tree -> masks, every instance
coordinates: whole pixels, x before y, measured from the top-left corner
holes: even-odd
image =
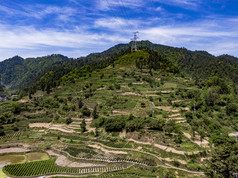
[[[4,130],[0,128],[0,136],[4,136],[5,134]]]
[[[81,110],[82,114],[85,116],[89,117],[91,113],[89,109],[85,106],[83,106]]]
[[[107,119],[104,125],[105,126],[105,130],[108,132],[119,132],[123,130],[125,126],[125,120],[122,118],[109,118],[111,119]]]
[[[78,102],[78,106],[80,110],[83,106],[82,98],[79,98]]]
[[[227,105],[226,110],[227,115],[236,114],[238,110],[238,104],[234,103],[231,103]]]
[[[96,105],[93,110],[92,115],[93,119],[97,119],[98,118],[97,105]]]
[[[67,125],[71,123],[72,123],[72,119],[70,117],[66,119],[66,123]]]
[[[84,133],[86,130],[86,124],[85,119],[83,119],[81,125],[80,123],[81,128],[81,132]]]
[[[173,133],[171,132],[178,133],[178,130],[175,120],[170,120],[166,122],[165,127],[165,131],[169,134]]]
[[[165,125],[165,119],[155,119],[157,120],[152,120],[149,125],[150,129],[157,130],[158,130],[162,131]]]
[[[215,105],[217,100],[219,97],[219,96],[216,91],[215,88],[211,87],[208,91],[209,92],[205,94],[205,101],[208,107],[209,106],[214,106]]]
[[[219,145],[213,149],[212,154],[212,158],[209,160],[208,165],[206,171],[206,175],[209,177],[221,177],[232,178],[234,173],[238,173],[238,142],[233,138],[229,138],[231,139],[227,139],[225,143]]]

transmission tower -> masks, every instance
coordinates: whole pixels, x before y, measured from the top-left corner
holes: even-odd
[[[137,42],[138,36],[136,35],[140,32],[136,31],[138,32],[133,32],[134,36],[132,40],[131,38],[132,41],[132,45],[131,50],[133,53],[133,51],[137,51]]]

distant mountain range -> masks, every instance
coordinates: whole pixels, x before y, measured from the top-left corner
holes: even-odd
[[[83,57],[75,59],[69,58],[60,54],[34,58],[30,58],[24,59],[18,56],[0,62],[0,84],[4,86],[6,89],[11,90],[22,89],[31,86],[47,73],[53,70],[57,76],[57,79],[59,79],[64,75],[75,69],[75,68],[83,66],[87,64],[97,63],[103,60],[104,61],[123,51],[130,50],[131,43],[128,44],[119,44],[107,50],[100,53],[94,53],[90,54],[86,57]],[[197,80],[203,80],[215,75],[237,84],[238,82],[238,58],[228,55],[224,55],[216,57],[212,55],[205,51],[191,51],[184,48],[178,48],[166,46],[158,44],[154,44],[148,41],[142,41],[138,42],[138,48],[147,48],[155,51],[165,56],[169,60],[175,64],[183,74],[189,77],[193,78]]]

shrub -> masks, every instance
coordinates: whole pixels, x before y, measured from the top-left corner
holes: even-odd
[[[72,123],[72,119],[70,117],[66,119],[66,124],[68,124]]]
[[[146,106],[144,102],[141,102],[141,108],[145,108]]]
[[[115,119],[107,119],[104,125],[105,125],[105,129],[107,132],[111,132],[122,131],[125,126],[125,120],[123,119],[117,118],[113,118]]]
[[[89,117],[91,113],[89,109],[85,106],[83,106],[81,110],[81,111],[83,115],[84,116],[85,116]]]

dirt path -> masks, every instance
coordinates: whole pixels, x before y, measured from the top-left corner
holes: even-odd
[[[116,110],[115,110],[113,110],[113,114],[116,115],[128,115],[132,112],[128,111]]]
[[[175,113],[177,114],[172,114],[168,116],[171,118],[180,117],[182,115],[179,113]]]
[[[167,152],[171,152],[177,154],[185,155],[185,153],[188,154],[194,153],[195,154],[199,152],[200,151],[192,152],[180,151],[175,149],[171,147],[166,146],[155,143],[146,142],[138,141],[133,139],[129,139],[127,140],[132,141],[139,144],[150,145],[158,148],[163,150]]]
[[[155,106],[155,108],[166,111],[171,112],[172,111],[172,107],[170,106]]]
[[[132,84],[137,85],[141,85],[145,83],[143,82],[133,82]]]
[[[29,127],[32,128],[45,128],[51,130],[57,130],[67,133],[74,133],[75,131],[71,129],[66,129],[66,126],[68,125],[64,124],[60,124],[44,123],[29,123]]]
[[[173,92],[175,91],[161,91],[162,94],[168,94]]]
[[[154,144],[149,142],[145,142],[139,141],[132,139],[127,139],[130,141],[140,144],[146,145],[150,145],[158,148],[163,150],[167,152],[170,152],[183,155],[186,153],[184,151],[180,151],[173,148],[162,145],[156,144],[155,142]]]
[[[32,128],[49,128],[50,124],[51,123],[29,123],[29,127]]]
[[[183,160],[175,159],[174,160],[169,158],[164,158],[164,160],[169,162],[176,161],[177,161],[182,164],[187,164],[187,162]]]
[[[0,149],[0,154],[7,153],[17,153],[26,152],[30,151],[30,150],[23,148],[3,148],[5,149]]]
[[[99,149],[106,153],[120,154],[129,154],[127,152],[121,151],[115,151],[106,149],[98,145],[87,145],[90,147],[94,148]]]
[[[131,92],[124,92],[126,93],[122,93],[121,95],[125,95],[134,96],[140,96],[140,94]]]
[[[76,175],[62,174],[56,174],[52,175],[44,176],[44,178],[59,177],[57,176],[62,177],[68,177],[66,178],[71,177],[77,177],[78,178],[79,176],[80,175]],[[43,176],[42,175],[42,177],[43,177]]]

